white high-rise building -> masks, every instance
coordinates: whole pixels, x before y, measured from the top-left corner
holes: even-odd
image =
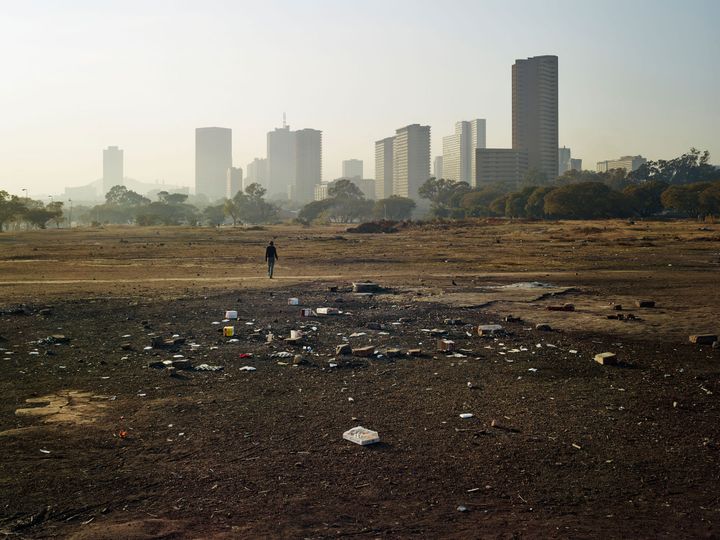
[[[243,185],[243,190],[249,185],[253,183],[257,183],[267,189],[267,159],[256,158],[246,166],[246,176]]]
[[[558,149],[558,176],[562,175],[567,171],[571,169],[571,148],[563,147]]]
[[[292,192],[292,199],[301,203],[307,203],[314,200],[314,192],[315,186],[320,184],[322,180],[322,132],[314,129],[306,128],[295,132],[295,157],[296,163],[295,188]]]
[[[344,160],[342,163],[342,177],[350,179],[359,178],[363,179],[363,161],[358,159],[351,159],[349,160]]]
[[[389,137],[375,142],[375,195],[377,199],[389,198],[393,193],[393,149],[394,137]]]
[[[469,121],[456,122],[454,135],[443,137],[443,157],[442,161],[443,175],[444,179],[466,182],[473,186],[476,175],[475,160],[475,149],[486,147],[486,119],[476,119]]]
[[[226,196],[227,171],[232,165],[232,132],[230,128],[210,127],[196,128],[195,181],[195,194],[204,194],[211,200],[216,200]]]
[[[229,199],[233,198],[237,193],[239,191],[243,189],[243,172],[242,168],[231,167],[227,170],[226,177],[226,192],[225,196]]]
[[[124,174],[123,151],[116,146],[110,146],[103,151],[103,177],[102,181],[103,197],[113,187],[117,185],[123,185]]]
[[[422,126],[418,124],[413,124],[397,129],[393,145],[393,194],[418,200],[418,190],[421,185],[430,178],[430,126]]]
[[[286,197],[289,189],[295,185],[296,175],[296,147],[295,134],[287,125],[281,128],[277,128],[267,134],[267,191],[269,196],[279,196]]]
[[[435,156],[433,163],[433,176],[437,179],[444,178],[443,156]]]

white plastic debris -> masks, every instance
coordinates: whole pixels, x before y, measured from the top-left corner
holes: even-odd
[[[299,298],[289,298],[288,301],[288,305],[299,305]]]
[[[378,432],[367,429],[361,426],[353,427],[342,434],[344,439],[359,445],[367,445],[380,442],[380,440]]]
[[[350,338],[359,337],[366,335],[366,333],[364,332],[355,332],[349,335]]]
[[[256,371],[256,368],[251,366],[244,366],[240,368],[239,371]]]
[[[238,319],[238,312],[235,310],[230,310],[225,312],[225,319]]]
[[[223,369],[223,367],[221,366],[212,365],[206,364],[204,363],[199,365],[194,368],[197,371],[219,371]]]
[[[468,419],[473,417],[474,415],[471,413],[462,413],[458,416],[463,419]]]

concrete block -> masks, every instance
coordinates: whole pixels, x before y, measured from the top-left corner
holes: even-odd
[[[694,344],[708,344],[712,345],[713,343],[718,341],[718,335],[714,334],[699,334],[697,335],[693,335],[689,336],[689,341]]]
[[[487,337],[494,336],[498,334],[503,332],[503,327],[500,325],[493,324],[495,325],[482,325],[478,326],[478,335],[482,337]]]
[[[364,357],[368,357],[373,355],[375,350],[375,346],[367,346],[363,347],[352,348],[352,354],[355,356]]]
[[[609,352],[605,352],[603,353],[597,354],[594,358],[596,362],[602,365],[617,365],[617,357],[615,353]]]

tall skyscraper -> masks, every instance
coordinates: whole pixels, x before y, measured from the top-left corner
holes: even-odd
[[[246,166],[246,176],[243,185],[243,189],[253,183],[258,183],[267,189],[267,159],[256,158]]]
[[[350,179],[357,178],[363,179],[363,161],[358,159],[351,159],[349,160],[344,160],[342,163],[342,177]]]
[[[437,179],[444,178],[443,156],[435,156],[433,163],[433,176]]]
[[[103,178],[102,182],[103,188],[103,197],[114,185],[123,185],[124,174],[123,151],[116,146],[110,146],[103,151]]]
[[[430,126],[422,126],[418,124],[413,124],[397,129],[393,146],[393,194],[418,200],[418,189],[424,182],[430,178]]]
[[[393,193],[393,145],[395,137],[389,137],[375,142],[375,180],[376,184],[375,188],[376,198],[381,199],[390,197]]]
[[[314,194],[315,186],[321,183],[322,179],[322,132],[314,129],[306,128],[295,132],[295,155],[296,163],[295,188],[293,191],[293,199],[301,203],[307,203],[314,200]]]
[[[444,178],[452,180],[466,182],[473,186],[475,179],[475,149],[486,147],[486,119],[476,119],[471,121],[461,121],[456,123],[454,135],[443,137],[443,157],[442,161]]]
[[[516,60],[512,68],[512,149],[527,151],[528,168],[536,168],[545,174],[550,181],[558,174],[558,57],[549,55]]]
[[[268,195],[287,197],[288,190],[295,185],[296,175],[296,148],[295,133],[290,130],[289,126],[285,125],[281,128],[277,128],[267,134],[267,187]]]
[[[233,198],[237,193],[239,191],[243,189],[243,172],[242,168],[230,167],[226,173],[226,192],[225,196],[229,199]]]
[[[196,128],[195,161],[195,194],[204,194],[211,200],[216,200],[226,196],[227,170],[232,167],[232,131],[228,128],[212,127]]]

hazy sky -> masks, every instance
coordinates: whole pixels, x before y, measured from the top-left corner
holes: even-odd
[[[432,156],[441,153],[441,137],[451,133],[456,120],[486,117],[488,147],[511,146],[511,64],[518,58],[546,54],[559,55],[560,93],[560,141],[593,170],[596,161],[637,153],[652,158],[677,156],[691,146],[711,150],[713,163],[720,163],[720,1],[712,0],[499,0],[313,0],[203,1],[0,0],[0,188],[17,193],[61,193],[65,185],[82,185],[102,176],[102,148],[116,144],[125,150],[125,175],[139,180],[194,185],[194,127],[219,126],[233,128],[233,163],[244,168],[255,157],[265,157],[266,132],[281,124],[284,111],[292,128],[312,127],[323,131],[323,180],[340,176],[342,159],[357,158],[365,161],[365,176],[374,176],[374,141],[393,134],[396,128],[415,122],[432,125]]]

